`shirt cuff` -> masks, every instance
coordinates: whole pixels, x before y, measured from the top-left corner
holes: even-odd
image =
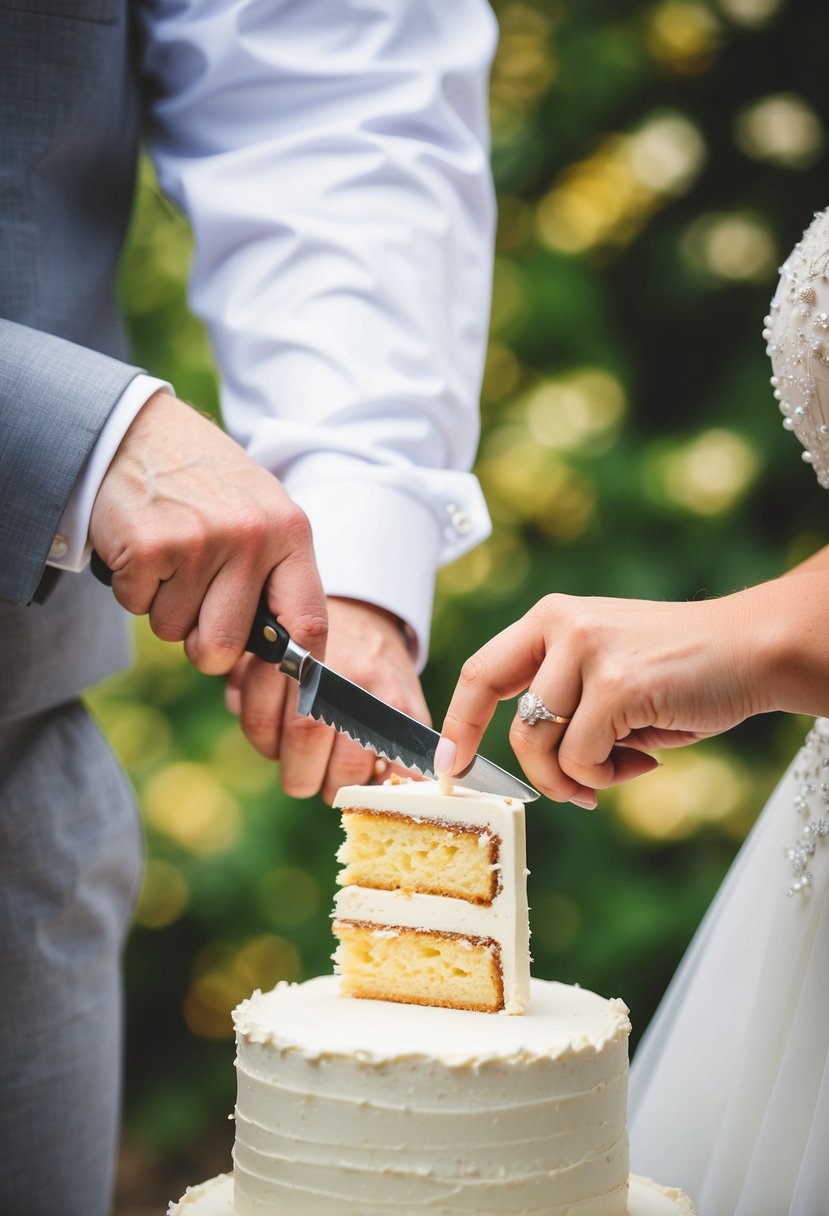
[[[448,504],[445,524],[432,507],[420,498],[376,482],[322,479],[291,488],[290,494],[310,519],[318,568],[326,594],[360,600],[383,608],[399,617],[413,634],[415,664],[420,671],[427,659],[436,572],[445,559],[448,533],[463,533],[457,548],[462,550],[484,538],[488,531],[488,518],[475,520],[475,525],[453,504]]]
[[[69,499],[50,549],[46,564],[65,571],[80,572],[87,564],[91,551],[88,535],[92,509],[100,486],[112,460],[128,428],[142,407],[158,390],[165,389],[173,393],[172,387],[166,382],[142,373],[133,378],[114,406],[91,452]]]

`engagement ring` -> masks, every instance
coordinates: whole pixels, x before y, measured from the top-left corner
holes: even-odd
[[[519,715],[523,721],[532,726],[541,721],[548,721],[558,724],[566,724],[570,722],[571,718],[554,713],[547,708],[541,697],[534,693],[527,691],[518,699],[517,706]]]

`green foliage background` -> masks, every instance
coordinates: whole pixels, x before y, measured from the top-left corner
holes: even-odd
[[[776,411],[761,331],[780,263],[827,195],[829,9],[805,0],[667,0],[655,4],[634,0],[511,0],[497,5],[503,33],[492,82],[493,158],[501,216],[479,466],[496,527],[490,542],[441,575],[425,691],[439,721],[463,659],[547,591],[677,598],[720,594],[774,575],[827,540],[826,502]],[[136,669],[93,694],[92,704],[133,778],[147,827],[148,874],[127,956],[128,1026],[127,1115],[132,1131],[171,1154],[198,1140],[233,1104],[230,1008],[254,987],[328,971],[338,820],[321,801],[295,802],[280,793],[277,771],[253,753],[224,709],[221,682],[203,678],[138,622]],[[805,729],[803,720],[774,718],[750,722],[729,736],[665,757],[665,768],[618,793],[601,796],[597,814],[541,802],[528,814],[534,971],[625,998],[641,1031],[747,829]],[[186,224],[158,194],[146,165],[121,286],[137,359],[201,408],[218,411],[216,376],[203,331],[187,312],[185,279],[191,246]],[[486,739],[485,752],[509,768],[508,707],[502,707]],[[784,859],[768,886],[777,895],[789,882]]]

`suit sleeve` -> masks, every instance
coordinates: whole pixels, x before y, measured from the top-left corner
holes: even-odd
[[[111,410],[139,369],[46,333],[0,319],[0,599],[24,605],[33,599],[67,502]]]
[[[417,635],[420,661],[425,658],[436,569],[483,539],[491,526],[480,487],[471,470],[479,435],[479,393],[489,314],[494,205],[488,158],[487,83],[497,30],[485,0],[378,0],[373,4],[239,0],[179,0],[145,6],[143,69],[151,85],[150,140],[162,187],[190,217],[197,238],[190,302],[208,324],[222,373],[222,406],[227,427],[255,459],[273,471],[310,517],[320,570],[327,592],[374,602],[407,620]]]

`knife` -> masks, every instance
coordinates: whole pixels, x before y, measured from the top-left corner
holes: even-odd
[[[430,778],[435,777],[434,756],[440,734],[410,716],[386,704],[369,692],[331,669],[297,645],[270,610],[263,593],[246,648],[299,683],[298,710],[304,715],[326,724],[356,740],[360,745],[391,762]],[[470,765],[452,777],[454,783],[477,791],[513,798],[525,803],[539,798],[538,791],[480,755],[476,755]]]
[[[430,778],[435,778],[434,753],[440,736],[437,732],[389,705],[318,661],[306,650],[298,646],[270,610],[263,592],[245,649],[266,662],[273,664],[299,684],[298,712],[326,724],[356,740],[360,745],[391,762]],[[535,789],[480,755],[476,755],[470,765],[452,777],[454,783],[478,791],[516,799],[525,803],[541,796]],[[100,582],[111,586],[112,572],[94,549],[91,556],[91,571]]]

